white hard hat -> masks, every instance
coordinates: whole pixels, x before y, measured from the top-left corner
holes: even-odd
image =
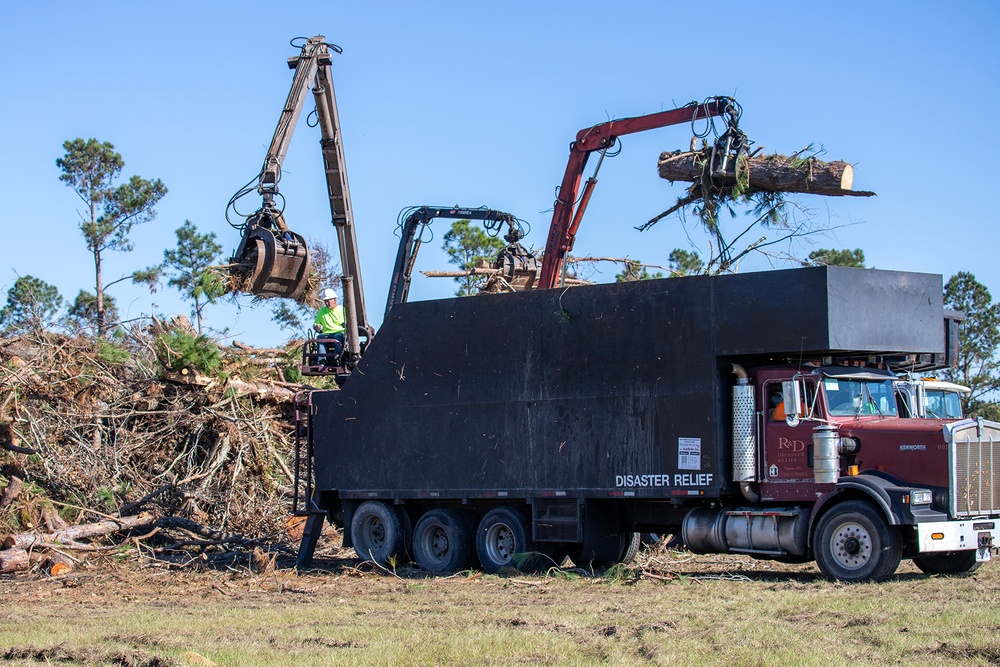
[[[334,300],[337,298],[337,293],[332,289],[329,288],[322,290],[318,296],[321,301]]]

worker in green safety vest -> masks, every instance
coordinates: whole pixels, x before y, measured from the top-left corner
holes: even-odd
[[[332,339],[338,342],[334,347],[334,353],[338,360],[343,349],[345,334],[345,317],[344,308],[338,304],[336,292],[332,289],[326,288],[318,295],[324,306],[320,308],[314,321],[313,327],[317,334],[317,339]],[[327,351],[327,345],[319,341],[317,348],[319,355],[317,362],[320,366],[335,365],[336,359],[326,357]]]

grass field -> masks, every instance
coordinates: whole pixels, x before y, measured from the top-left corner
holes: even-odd
[[[729,666],[870,665],[1000,665],[1000,563],[989,563],[967,578],[928,577],[905,561],[894,580],[881,584],[849,585],[825,581],[813,565],[786,565],[730,556],[701,557],[670,551],[644,554],[638,567],[599,577],[570,574],[491,576],[468,572],[446,578],[367,571],[348,562],[327,562],[322,569],[299,575],[290,570],[175,571],[133,564],[101,567],[60,579],[0,578],[0,665],[397,665],[725,665]]]

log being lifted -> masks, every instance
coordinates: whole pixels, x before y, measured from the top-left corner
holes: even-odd
[[[774,155],[748,157],[745,162],[749,173],[749,184],[752,189],[774,192],[806,193],[830,196],[874,196],[874,192],[853,190],[853,167],[844,161],[825,162],[814,158],[798,158],[774,154]],[[678,151],[661,153],[658,163],[659,176],[671,181],[701,182],[704,166],[709,158],[710,148],[703,151]]]

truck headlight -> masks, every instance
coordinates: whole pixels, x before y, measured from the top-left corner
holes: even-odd
[[[840,454],[856,454],[860,448],[860,444],[858,440],[850,437],[841,437],[838,444],[838,450]]]
[[[932,492],[928,490],[914,490],[909,493],[909,503],[912,505],[924,505],[932,503]]]

